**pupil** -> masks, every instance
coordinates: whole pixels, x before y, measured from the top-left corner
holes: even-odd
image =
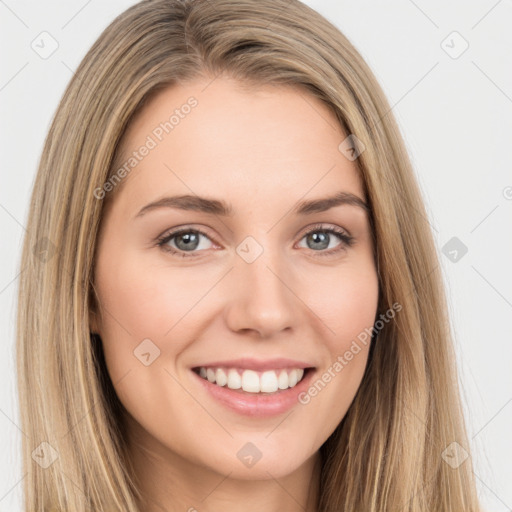
[[[309,238],[313,241],[313,244],[320,244],[320,246],[312,247],[313,248],[317,248],[324,249],[328,247],[329,243],[329,238],[327,233],[318,232],[310,235],[309,234]]]
[[[193,249],[197,247],[198,238],[196,233],[186,233],[188,234],[183,234],[178,236],[176,240],[176,245],[181,249],[188,250],[192,248]],[[183,247],[180,247],[180,241],[183,241],[184,243]]]

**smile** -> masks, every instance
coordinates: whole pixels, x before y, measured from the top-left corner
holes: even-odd
[[[201,366],[191,368],[191,373],[208,398],[218,404],[238,414],[255,418],[268,418],[283,414],[300,404],[299,397],[309,387],[317,372],[315,367],[294,368],[294,367],[272,369],[268,367],[260,370],[244,369],[243,367],[221,366],[216,365],[211,367]]]
[[[204,379],[221,387],[227,386],[231,390],[240,390],[250,393],[272,393],[294,387],[300,382],[304,375],[304,368],[294,368],[259,371],[250,370],[250,369],[241,370],[237,368],[207,367],[200,367],[193,370],[197,373]]]

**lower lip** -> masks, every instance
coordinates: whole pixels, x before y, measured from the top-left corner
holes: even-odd
[[[193,375],[197,378],[211,396],[223,405],[236,412],[243,415],[262,418],[275,416],[284,413],[299,403],[298,395],[306,390],[315,372],[314,369],[309,369],[304,377],[295,387],[284,390],[280,390],[272,394],[242,392],[230,389],[226,386],[222,387],[208,381],[192,371]]]

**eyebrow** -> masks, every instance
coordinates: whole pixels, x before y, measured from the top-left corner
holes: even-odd
[[[182,210],[199,212],[226,217],[232,217],[234,213],[233,208],[227,203],[222,200],[206,198],[195,195],[182,195],[165,197],[144,206],[137,214],[134,218],[139,218],[148,212],[156,209],[165,208],[174,208]],[[316,213],[324,212],[334,207],[345,205],[355,206],[369,212],[369,208],[365,201],[352,193],[341,191],[332,196],[324,198],[304,201],[297,203],[291,212],[297,215],[308,215]]]

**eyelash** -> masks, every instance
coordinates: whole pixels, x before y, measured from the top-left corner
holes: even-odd
[[[317,224],[302,235],[301,240],[310,234],[317,232],[322,232],[336,235],[342,242],[337,248],[326,251],[312,251],[316,253],[321,257],[334,255],[340,251],[352,246],[356,240],[341,229],[332,227],[326,228],[321,224]],[[211,239],[209,235],[200,229],[182,228],[175,231],[165,234],[157,239],[157,246],[161,247],[163,250],[177,256],[186,257],[197,257],[198,255],[175,249],[170,246],[166,245],[173,238],[185,233],[194,233],[202,235],[209,239]]]

